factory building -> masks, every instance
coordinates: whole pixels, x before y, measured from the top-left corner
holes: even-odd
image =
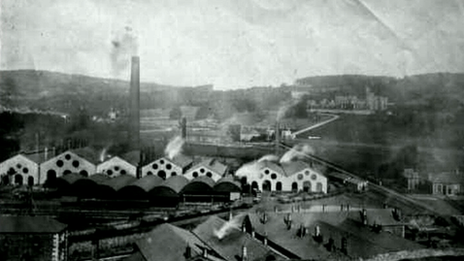
[[[168,205],[175,205],[181,201],[181,197],[180,193],[183,188],[187,185],[189,181],[185,177],[181,176],[171,176],[158,186],[157,186],[150,191],[149,196],[150,199],[157,199],[157,204]]]
[[[158,176],[152,175],[149,175],[137,180],[131,184],[122,188],[118,192],[119,198],[130,199],[148,199],[148,193],[153,189],[158,186],[162,184],[164,180]]]
[[[3,183],[18,185],[25,185],[32,186],[39,183],[39,164],[26,156],[19,154],[1,163],[0,164],[0,175]]]
[[[59,261],[67,260],[67,234],[66,225],[59,222],[51,218],[38,216],[33,217],[29,216],[0,216],[0,260],[36,260]]]
[[[39,183],[43,185],[46,181],[53,182],[58,177],[72,173],[78,173],[85,177],[90,175],[96,172],[96,165],[82,157],[73,152],[69,150],[45,162],[40,165],[40,179]]]
[[[156,175],[162,178],[162,179],[166,179],[172,176],[182,175],[192,166],[193,162],[192,158],[182,155],[177,155],[171,159],[167,157],[163,157],[150,163],[146,165],[142,168],[142,177],[149,175]]]
[[[100,198],[106,198],[113,199],[118,197],[117,192],[122,188],[133,183],[138,180],[134,177],[129,175],[120,175],[120,176],[106,180],[102,182],[99,184],[98,193]]]
[[[247,184],[250,184],[253,189],[265,191],[302,191],[322,193],[327,193],[327,179],[324,175],[312,168],[307,163],[300,161],[293,161],[284,163],[280,163],[264,160],[248,164],[239,169],[236,174],[238,177],[246,179]]]
[[[188,179],[191,180],[197,178],[197,177],[206,176],[212,179],[216,182],[224,176],[227,172],[228,167],[217,160],[215,159],[208,159],[202,161],[198,164],[194,166],[187,171],[184,176]]]
[[[102,173],[107,175],[111,177],[116,177],[120,175],[130,175],[136,177],[137,171],[137,167],[131,164],[125,160],[117,156],[115,156],[110,159],[106,161],[99,164],[96,169],[97,173]]]
[[[79,197],[86,198],[95,198],[99,196],[98,191],[99,193],[99,184],[100,184],[111,178],[109,176],[105,174],[98,173],[96,174],[91,175],[87,178],[88,177],[82,177],[82,176],[72,184],[73,189],[72,187],[71,191],[75,193],[74,195]]]

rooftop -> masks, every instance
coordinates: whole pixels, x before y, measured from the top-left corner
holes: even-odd
[[[42,216],[0,216],[0,233],[57,233],[63,231],[67,226],[51,218],[46,217]]]

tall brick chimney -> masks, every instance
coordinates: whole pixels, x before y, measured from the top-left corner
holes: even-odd
[[[130,91],[130,104],[129,133],[128,131],[129,136],[129,140],[130,148],[137,151],[140,147],[140,58],[137,56],[133,56],[131,62],[131,68]]]

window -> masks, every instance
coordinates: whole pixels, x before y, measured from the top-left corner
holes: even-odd
[[[277,182],[276,185],[276,189],[277,191],[281,191],[282,189],[282,183],[281,182]]]
[[[317,175],[316,174],[312,174],[311,177],[312,180],[316,180],[317,179]]]
[[[198,172],[194,171],[196,172],[193,172],[192,176],[195,178],[198,177]]]
[[[73,173],[69,170],[64,170],[63,175],[67,175]]]
[[[62,167],[64,164],[65,163],[61,160],[58,160],[56,163],[56,164],[58,167]]]
[[[17,185],[23,185],[23,178],[21,174],[17,174],[16,176],[15,174],[14,183]]]
[[[277,180],[277,174],[276,173],[272,173],[271,175],[271,179],[275,180],[276,178]]]
[[[303,182],[303,190],[306,192],[310,192],[311,190],[311,183],[310,181],[307,181]]]
[[[28,179],[28,186],[32,187],[34,184],[34,178],[31,176],[29,176]]]
[[[152,168],[156,170],[157,168],[158,170],[158,165],[156,163],[152,165]]]
[[[149,172],[148,170],[147,175],[153,175],[153,174],[150,170]]]
[[[166,179],[166,175],[167,176],[165,171],[162,170],[158,172],[158,176],[163,179]]]
[[[258,184],[256,181],[253,181],[251,185],[252,189],[258,190],[259,189]]]
[[[78,173],[81,173],[79,174],[85,177],[88,177],[88,172],[86,170],[82,170]]]
[[[75,160],[72,162],[73,167],[78,168],[80,164],[79,161]]]
[[[167,164],[166,167],[169,171],[172,167],[172,165],[171,164]]]
[[[201,168],[200,171],[200,173],[204,173],[205,171],[205,169]]]
[[[160,160],[160,164],[164,164],[164,160]]]
[[[303,173],[302,175],[301,173],[297,175],[297,179],[300,180],[304,179],[303,178]]]
[[[292,191],[298,191],[298,186],[297,182],[293,182],[292,185]]]
[[[120,172],[121,175],[126,175],[127,174],[126,170],[122,169]]]
[[[269,180],[265,180],[262,184],[262,190],[265,191],[270,191],[271,189],[271,182]]]
[[[16,164],[17,169],[21,169],[22,167],[22,165],[18,163],[17,166]]]
[[[70,154],[66,154],[65,157],[66,160],[70,160],[71,159],[71,155]]]
[[[264,172],[265,174],[269,174],[270,172],[267,168]]]
[[[171,173],[171,176],[177,176],[177,173],[175,171]]]
[[[119,166],[115,166],[114,169],[116,171],[117,171],[121,168]]]
[[[212,173],[211,172],[207,172],[206,175],[207,177],[212,178]]]
[[[305,175],[309,176],[310,172],[311,171],[307,170],[305,171]]]
[[[113,173],[113,171],[112,170],[108,170],[106,171],[107,175],[111,176]]]
[[[22,172],[23,170],[23,173],[27,174],[29,171],[30,170],[26,167],[24,168],[23,168]]]
[[[317,181],[316,187],[316,191],[319,192],[323,192],[323,187],[322,183],[318,182]]]

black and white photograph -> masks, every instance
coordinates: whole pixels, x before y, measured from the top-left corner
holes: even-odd
[[[464,0],[54,0],[0,0],[0,261],[262,261],[283,260],[332,261],[464,261]]]

